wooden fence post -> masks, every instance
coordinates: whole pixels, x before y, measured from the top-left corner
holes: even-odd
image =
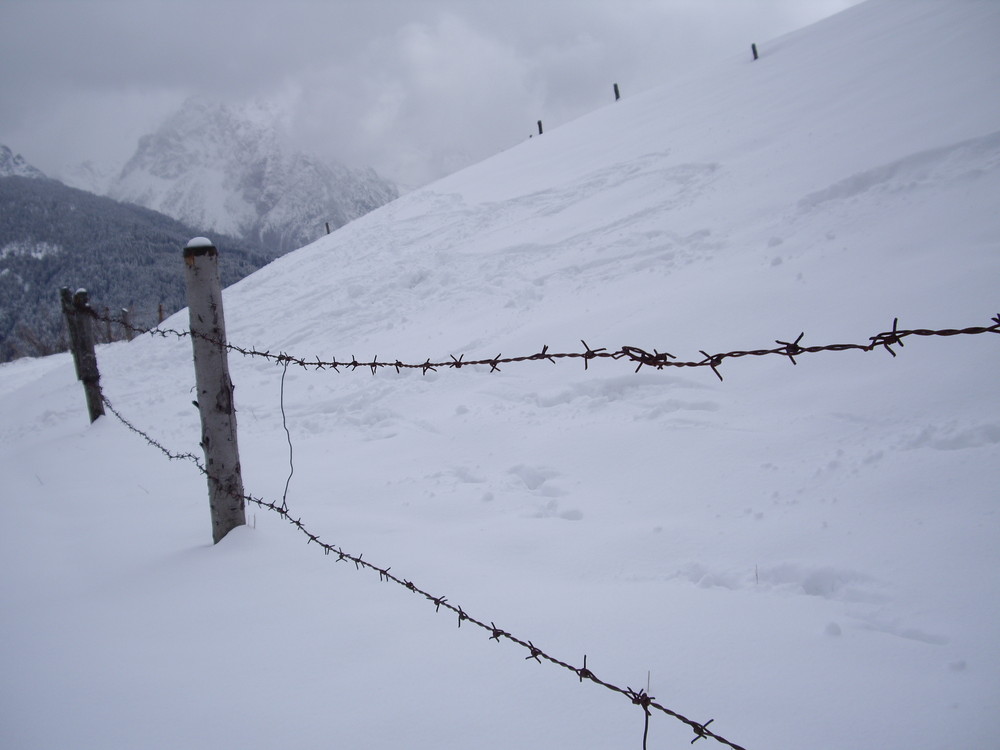
[[[618,83],[614,83],[613,85],[613,89],[615,98],[615,102],[616,101],[620,100],[620,91]]]
[[[121,327],[126,340],[129,342],[133,339],[133,332],[131,324],[131,312],[129,308],[122,308],[121,313]]]
[[[90,315],[87,290],[81,289],[73,294],[65,287],[60,290],[61,302],[69,333],[71,351],[73,356],[77,378],[83,383],[90,419],[92,423],[105,414],[100,384],[100,378],[95,351],[93,329],[93,321]]]
[[[757,47],[755,43],[752,43],[751,47],[752,49],[753,60],[758,60],[758,52]]]
[[[537,123],[538,130],[538,134],[541,135],[543,134],[543,124],[541,120],[538,120]]]
[[[218,543],[230,530],[245,523],[245,502],[237,440],[237,430],[233,396],[234,388],[229,375],[225,328],[217,250],[209,239],[198,237],[188,242],[183,251],[186,279],[186,286],[196,379],[197,399],[202,428],[202,445],[205,455],[214,544]]]

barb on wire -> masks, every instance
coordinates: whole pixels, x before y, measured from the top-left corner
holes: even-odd
[[[435,596],[414,583],[391,572],[391,567],[381,567],[363,559],[362,554],[354,555],[334,544],[321,541],[318,535],[309,530],[300,518],[293,517],[286,505],[244,493],[241,500],[273,512],[291,524],[307,538],[307,544],[315,542],[327,556],[336,554],[336,561],[346,560],[354,563],[357,570],[367,570],[378,574],[380,581],[394,583],[411,593],[422,597],[435,606],[435,611],[446,609],[458,617],[458,626],[469,623],[489,633],[490,640],[505,640],[522,648],[528,652],[525,660],[543,661],[573,673],[582,682],[585,678],[640,705],[647,714],[647,731],[649,709],[653,708],[689,726],[695,733],[695,739],[710,738],[734,750],[746,749],[707,729],[709,722],[701,724],[657,703],[643,693],[637,693],[629,688],[623,688],[599,678],[588,668],[586,655],[582,667],[576,667],[552,656],[528,640],[524,640],[496,626],[494,622],[487,623],[471,615],[460,606],[449,602],[445,596]],[[213,480],[203,463],[190,453],[176,453],[167,449],[159,442],[124,418],[105,396],[103,401],[113,415],[127,427],[169,458],[189,460],[196,465],[200,472]]]
[[[650,714],[649,707],[654,699],[644,691],[634,691],[630,688],[627,688],[627,696],[632,700],[633,704],[639,705],[643,709],[644,715],[644,726],[642,746],[643,750],[647,750],[647,744]]]
[[[369,369],[374,376],[380,369],[391,368],[398,373],[405,369],[422,371],[422,375],[442,369],[460,369],[488,365],[490,373],[502,371],[500,366],[515,363],[546,361],[553,363],[558,359],[583,359],[584,368],[589,369],[590,362],[596,359],[625,360],[634,364],[636,373],[644,366],[660,370],[666,368],[709,367],[721,381],[723,377],[719,369],[725,360],[751,356],[782,356],[797,364],[796,357],[821,352],[857,351],[870,352],[881,346],[895,358],[894,345],[904,346],[904,338],[911,336],[949,336],[1000,333],[1000,315],[993,317],[989,326],[974,326],[958,329],[924,329],[902,330],[898,329],[898,318],[894,319],[891,330],[870,336],[867,343],[828,344],[807,346],[802,343],[805,333],[801,332],[794,341],[775,340],[776,348],[740,350],[718,353],[701,350],[702,360],[684,361],[672,354],[654,349],[651,353],[639,347],[627,345],[613,351],[603,347],[593,348],[581,339],[584,351],[566,352],[550,352],[547,344],[534,354],[503,357],[499,354],[487,359],[467,359],[465,354],[451,355],[449,360],[433,362],[428,358],[419,363],[409,363],[398,360],[380,360],[377,355],[368,361],[360,361],[352,354],[349,361],[333,359],[324,362],[317,354],[310,359],[281,352],[277,354],[218,341],[206,336],[188,331],[158,328],[146,329],[132,326],[125,320],[104,316],[94,311],[89,311],[97,320],[116,323],[135,332],[164,337],[175,336],[179,338],[198,336],[243,357],[261,358],[283,366],[295,365],[304,369],[341,371],[342,367],[354,371],[360,368]]]

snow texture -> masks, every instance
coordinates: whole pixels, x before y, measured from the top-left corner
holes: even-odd
[[[288,507],[319,535],[565,660],[618,685],[636,688],[748,749],[913,750],[996,746],[1000,733],[1000,515],[1000,413],[996,393],[1000,338],[987,335],[908,339],[895,358],[882,351],[727,360],[722,383],[706,368],[638,371],[622,361],[563,361],[431,371],[286,371],[283,410],[295,449]],[[481,358],[629,344],[697,360],[700,353],[767,347],[805,332],[803,345],[861,341],[887,329],[983,326],[1000,311],[1000,96],[1000,4],[871,0],[817,24],[744,53],[621,101],[406,196],[277,261],[224,292],[229,341],[312,358]],[[432,604],[320,551],[273,514],[248,508],[250,523],[212,547],[205,481],[188,462],[167,460],[110,417],[90,426],[68,354],[0,365],[0,600],[0,746],[14,748],[532,747],[573,748],[641,747],[644,713],[630,701],[459,624]],[[174,451],[200,452],[189,341],[147,336],[98,351],[105,393],[124,414]],[[281,406],[282,367],[231,356],[246,490],[280,502],[290,468]],[[650,747],[687,747],[691,729],[654,711]],[[185,327],[185,311],[164,324]]]

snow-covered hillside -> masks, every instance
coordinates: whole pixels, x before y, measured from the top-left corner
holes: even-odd
[[[316,534],[559,658],[614,684],[641,691],[748,750],[994,747],[1000,737],[1000,545],[1000,411],[996,396],[1000,338],[989,334],[907,339],[894,358],[883,349],[725,360],[718,380],[709,368],[655,370],[609,360],[540,362],[432,371],[287,370],[283,400],[295,457],[287,504]],[[804,333],[801,345],[861,342],[884,330],[987,325],[1000,311],[1000,97],[1000,4],[874,0],[761,47],[760,61],[744,53],[614,104],[380,208],[234,285],[225,294],[228,335],[232,343],[320,359],[436,360],[482,358],[631,345],[699,361],[705,353],[772,347]],[[250,523],[212,547],[205,482],[188,461],[169,461],[111,417],[88,426],[82,391],[66,355],[0,365],[0,599],[0,746],[23,748],[525,747],[642,748],[644,712],[630,700],[527,654],[369,572],[327,556],[274,514],[250,507]],[[189,341],[148,336],[98,351],[105,394],[125,416],[174,451],[200,451]],[[280,503],[289,473],[279,366],[232,354],[244,479],[248,492]],[[695,736],[685,724],[653,711],[648,747],[686,747]]]

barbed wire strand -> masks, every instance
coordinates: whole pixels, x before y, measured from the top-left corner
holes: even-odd
[[[636,373],[644,366],[660,369],[667,367],[708,367],[722,380],[719,367],[725,359],[774,355],[786,357],[795,365],[797,356],[824,351],[872,351],[881,346],[895,358],[894,346],[904,347],[904,339],[910,336],[948,336],[1000,333],[1000,315],[993,317],[991,326],[975,326],[958,329],[898,329],[898,318],[894,319],[892,329],[870,337],[867,344],[833,344],[814,346],[802,346],[803,332],[792,342],[775,339],[778,348],[733,351],[713,354],[700,350],[704,359],[696,361],[680,361],[672,354],[655,350],[651,353],[634,346],[624,346],[613,353],[604,348],[592,348],[582,340],[584,352],[550,352],[547,345],[535,354],[512,357],[497,356],[488,359],[466,360],[464,354],[445,362],[406,363],[399,361],[380,361],[377,356],[368,362],[359,362],[353,354],[350,361],[307,359],[281,352],[276,354],[232,345],[194,332],[159,328],[142,329],[90,310],[90,314],[97,320],[117,323],[138,333],[178,338],[198,336],[232,352],[248,357],[259,357],[283,366],[281,385],[281,407],[283,424],[289,444],[290,471],[281,505],[246,493],[241,500],[278,514],[306,536],[307,544],[315,542],[327,555],[334,554],[338,561],[352,561],[358,570],[367,569],[378,573],[380,580],[395,583],[433,603],[437,612],[443,607],[458,616],[458,627],[466,621],[489,632],[491,640],[507,640],[527,650],[527,660],[546,661],[576,674],[581,682],[586,679],[624,696],[644,710],[643,746],[645,750],[648,735],[650,708],[655,709],[689,726],[696,733],[692,743],[707,736],[736,750],[745,750],[707,728],[714,720],[698,723],[660,704],[645,691],[623,688],[598,678],[587,666],[586,654],[582,667],[575,667],[546,653],[531,642],[471,616],[461,607],[448,602],[444,596],[435,596],[390,572],[390,568],[381,568],[332,544],[323,542],[298,519],[292,516],[287,505],[287,491],[294,469],[291,440],[284,408],[284,385],[288,367],[293,364],[306,369],[326,370],[369,368],[374,376],[380,368],[419,369],[423,374],[442,368],[458,369],[479,365],[488,365],[491,373],[500,371],[500,365],[543,360],[553,363],[560,359],[582,359],[587,370],[591,359],[626,359],[636,364]],[[129,421],[104,397],[104,402],[112,414],[128,428],[172,460],[189,460],[212,481],[202,462],[194,454],[173,452]]]
[[[288,426],[284,403],[285,385],[285,380],[287,373],[289,363],[287,361],[284,366],[281,379],[280,406],[282,418],[282,423],[286,436],[288,444],[289,468],[289,474],[286,481],[282,501],[282,508],[287,510],[287,501],[288,491],[292,477],[294,473],[293,448],[290,432]]]
[[[553,363],[562,359],[582,359],[586,370],[593,359],[626,360],[636,365],[635,373],[645,366],[661,370],[668,367],[683,368],[709,367],[721,381],[723,377],[719,368],[725,360],[745,357],[778,356],[788,358],[794,366],[798,357],[812,353],[851,351],[871,352],[881,347],[895,358],[894,346],[904,347],[904,338],[913,336],[926,337],[936,336],[943,337],[989,333],[1000,333],[1000,314],[991,319],[992,325],[939,329],[898,329],[899,318],[894,319],[892,329],[870,336],[867,343],[803,345],[804,331],[793,341],[774,340],[778,347],[711,353],[701,349],[702,360],[681,361],[670,353],[654,349],[652,353],[639,347],[626,345],[614,351],[603,348],[592,348],[582,339],[583,352],[550,352],[547,344],[534,354],[504,357],[500,354],[486,359],[465,359],[465,354],[451,356],[451,360],[432,362],[427,358],[422,363],[381,360],[376,357],[369,361],[359,361],[353,354],[350,360],[323,360],[317,355],[311,359],[285,353],[244,347],[216,340],[203,334],[172,329],[135,327],[122,320],[108,317],[91,310],[90,314],[98,321],[117,323],[139,333],[165,337],[199,337],[243,357],[260,358],[285,366],[295,365],[304,369],[339,371],[344,370],[370,369],[373,375],[383,368],[395,369],[397,373],[405,369],[420,370],[423,374],[441,369],[461,369],[465,367],[490,366],[489,372],[501,372],[501,365],[527,362],[546,361]]]
[[[298,517],[293,516],[284,501],[280,504],[244,493],[242,500],[275,513],[293,526],[307,538],[307,544],[316,543],[327,556],[334,555],[337,562],[353,562],[357,570],[365,569],[378,574],[381,581],[394,583],[434,604],[436,612],[443,608],[456,615],[459,629],[465,622],[489,632],[491,641],[503,639],[519,646],[529,653],[524,660],[544,661],[574,673],[582,684],[585,679],[623,696],[643,709],[645,716],[644,746],[648,732],[649,709],[655,709],[686,725],[694,731],[695,737],[692,743],[704,738],[711,738],[734,750],[746,749],[707,728],[715,719],[699,723],[657,702],[643,690],[634,690],[628,686],[624,688],[599,678],[587,665],[587,658],[585,654],[582,667],[576,667],[547,653],[532,642],[516,636],[496,626],[493,621],[486,622],[471,615],[461,606],[448,601],[446,597],[433,595],[409,580],[392,573],[390,567],[382,567],[363,559],[363,554],[353,555],[335,544],[324,542]],[[221,488],[221,483],[214,479],[194,454],[174,452],[126,419],[105,395],[103,399],[109,411],[127,428],[172,460],[188,460],[195,464],[201,473]]]

